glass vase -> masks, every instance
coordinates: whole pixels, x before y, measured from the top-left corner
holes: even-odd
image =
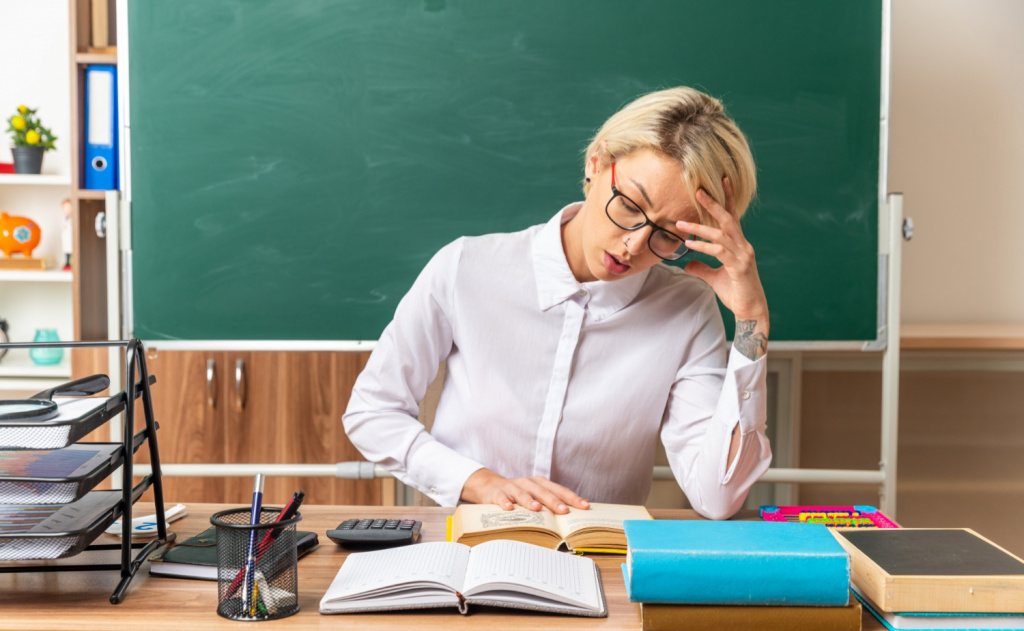
[[[60,347],[46,347],[42,348],[30,348],[29,354],[33,362],[38,365],[53,365],[59,363],[63,357],[64,349]],[[42,329],[37,329],[34,338],[34,342],[56,342],[60,341],[56,329]]]

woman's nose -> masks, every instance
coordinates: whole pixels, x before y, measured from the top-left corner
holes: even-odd
[[[637,256],[642,253],[644,247],[646,247],[646,243],[650,235],[651,226],[644,226],[636,230],[626,233],[625,243],[628,252],[633,256]]]

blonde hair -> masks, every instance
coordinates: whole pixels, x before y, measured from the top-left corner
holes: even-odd
[[[689,87],[677,87],[643,95],[625,106],[605,122],[586,149],[585,161],[596,155],[603,166],[613,157],[620,159],[635,151],[646,148],[658,151],[678,161],[682,168],[684,180],[693,195],[701,187],[720,204],[725,205],[725,193],[721,178],[729,177],[733,195],[733,213],[738,219],[745,213],[756,191],[756,169],[747,140],[734,121],[726,115],[724,106],[716,99]],[[713,226],[718,224],[696,201],[695,196],[691,201],[698,210],[700,223]],[[584,183],[584,194],[589,190],[590,184]]]

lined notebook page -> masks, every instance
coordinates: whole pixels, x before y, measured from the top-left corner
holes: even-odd
[[[473,547],[465,577],[465,595],[482,595],[484,590],[508,590],[501,585],[511,585],[529,588],[534,594],[538,590],[551,595],[563,602],[577,603],[598,609],[600,603],[594,563],[591,559],[512,540],[493,540]]]
[[[386,587],[421,582],[439,583],[448,587],[452,592],[461,590],[470,548],[461,544],[445,542],[428,542],[407,546],[368,552],[353,553],[348,556],[325,595],[324,600],[341,599],[356,595],[375,592]]]

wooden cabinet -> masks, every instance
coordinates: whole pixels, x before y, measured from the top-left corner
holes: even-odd
[[[348,440],[340,421],[355,379],[368,359],[368,353],[241,351],[161,351],[156,347],[148,349],[148,369],[159,380],[153,390],[155,417],[160,426],[158,435],[161,463],[216,463],[325,464],[364,459]],[[331,477],[287,477],[268,475],[264,496],[268,505],[282,505],[295,490],[303,488],[308,502],[319,504],[380,504],[382,497],[380,480],[342,480]],[[210,502],[247,503],[251,497],[252,477],[185,477],[169,476],[165,478],[165,503]]]

